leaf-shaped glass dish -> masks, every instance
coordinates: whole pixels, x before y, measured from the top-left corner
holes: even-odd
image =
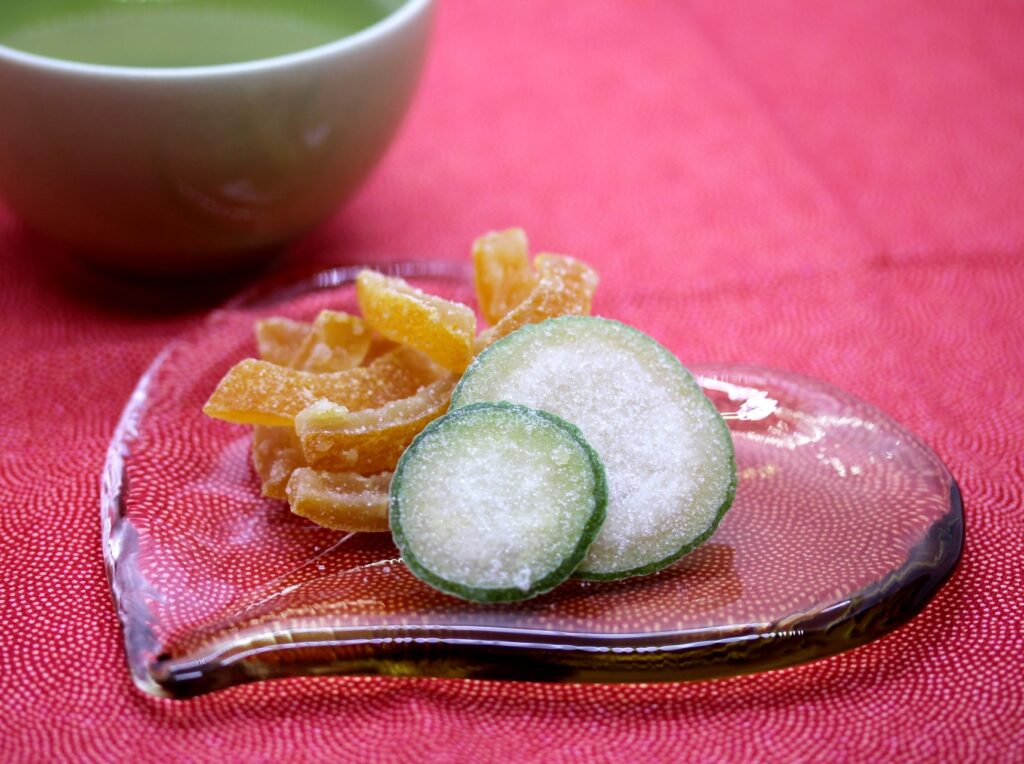
[[[254,291],[212,314],[198,330],[168,346],[147,371],[130,399],[107,455],[102,492],[103,549],[132,674],[142,691],[181,698],[256,679],[309,674],[373,674],[477,677],[579,682],[666,681],[712,677],[781,667],[846,650],[886,634],[918,613],[953,571],[963,544],[960,494],[947,469],[927,447],[875,408],[827,385],[788,373],[749,367],[701,366],[691,370],[729,422],[736,448],[740,482],[735,503],[712,540],[660,574],[613,583],[568,582],[548,595],[517,604],[483,605],[461,601],[432,590],[409,574],[387,534],[344,534],[323,529],[289,513],[286,503],[262,498],[249,461],[250,429],[207,419],[199,410],[226,369],[254,352],[252,322],[265,314],[311,319],[323,307],[354,310],[353,268],[326,271],[289,287]],[[421,263],[393,269],[423,288],[470,303],[473,296],[465,267]]]

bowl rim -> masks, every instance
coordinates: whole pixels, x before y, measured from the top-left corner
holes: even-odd
[[[376,22],[354,33],[321,45],[290,53],[247,61],[212,65],[173,67],[145,67],[96,64],[57,58],[25,51],[0,43],[0,62],[65,74],[99,76],[114,78],[154,80],[188,80],[198,78],[245,74],[280,69],[311,62],[324,57],[351,52],[372,46],[425,13],[435,0],[400,0],[399,4]]]

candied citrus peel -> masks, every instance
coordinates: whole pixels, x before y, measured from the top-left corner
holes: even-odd
[[[461,374],[472,358],[476,321],[473,311],[467,306],[428,294],[411,286],[402,279],[391,277],[369,270],[363,270],[356,279],[357,299],[365,321],[384,337],[420,350],[444,368]]]
[[[530,265],[527,236],[521,228],[512,228],[498,232],[489,232],[474,241],[472,251],[475,290],[481,313],[490,324],[495,324],[526,299],[536,284],[536,275]]]
[[[293,471],[298,468],[308,466],[303,455],[301,444],[293,428],[282,427],[255,426],[253,434],[252,460],[255,470],[261,481],[261,495],[271,498],[286,499],[286,487]]]
[[[368,365],[378,358],[400,346],[399,343],[393,341],[386,338],[372,330],[370,344],[366,354],[363,360],[363,365]]]
[[[255,330],[260,360],[242,360],[224,376],[202,410],[209,416],[231,422],[254,425],[252,459],[264,497],[287,499],[294,513],[326,527],[348,531],[387,531],[390,477],[401,455],[423,427],[446,412],[457,379],[478,352],[524,325],[567,314],[588,314],[598,279],[592,268],[570,257],[542,253],[530,260],[527,237],[521,228],[486,233],[472,244],[474,283],[481,313],[492,327],[476,337],[476,315],[468,306],[423,292],[403,280],[369,270],[358,273],[355,293],[363,317],[332,310],[321,311],[313,323],[278,317],[257,320]]]
[[[314,468],[332,470],[350,470],[366,474],[394,468],[401,454],[424,427],[446,412],[456,381],[454,374],[425,386],[411,396],[386,403],[382,407],[353,412],[340,405],[324,401],[315,403],[298,414],[295,420],[295,428],[305,460]]]
[[[389,488],[392,472],[366,476],[350,472],[328,472],[305,468],[297,468],[292,474],[287,486],[287,497],[293,513],[324,527],[337,530],[355,532],[379,532],[388,530],[388,514]]]
[[[598,283],[597,273],[584,263],[572,257],[550,254],[539,254],[534,259],[533,265],[537,275],[537,282],[527,297],[489,329],[479,335],[475,343],[475,351],[479,352],[494,342],[527,324],[539,323],[547,319],[565,315],[589,315],[593,296]]]
[[[255,333],[259,355],[262,360],[281,365],[289,366],[300,344],[305,340],[312,330],[311,324],[282,317],[272,317],[258,320],[255,325]]]
[[[319,315],[309,331],[298,345],[293,356],[287,365],[296,369],[317,372],[330,372],[347,370],[360,365],[370,349],[372,338],[371,332],[362,319],[342,311],[324,310]]]
[[[340,404],[353,411],[381,406],[389,401],[410,396],[422,386],[438,379],[444,373],[424,355],[408,347],[400,346],[380,357],[368,366],[330,373],[316,373],[297,370],[260,360],[248,359],[236,364],[223,378],[202,410],[211,417],[241,424],[291,426],[297,413],[322,398]]]

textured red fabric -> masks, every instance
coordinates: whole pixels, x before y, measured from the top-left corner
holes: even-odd
[[[959,572],[920,617],[881,641],[827,660],[766,674],[693,684],[598,686],[364,678],[301,679],[249,685],[186,702],[158,701],[138,693],[130,681],[102,568],[98,521],[99,471],[116,418],[137,377],[157,350],[235,284],[167,291],[112,282],[72,265],[63,251],[29,234],[0,211],[0,551],[0,759],[7,761],[96,760],[282,761],[726,760],[733,761],[1024,760],[1024,402],[1024,44],[1024,9],[1011,2],[822,3],[646,0],[634,3],[449,0],[441,6],[431,60],[419,99],[390,155],[357,198],[324,228],[292,246],[281,270],[349,262],[463,256],[471,238],[487,228],[523,224],[538,247],[579,254],[602,270],[605,290],[632,281],[645,328],[686,351],[683,361],[744,361],[787,368],[825,379],[878,405],[923,438],[949,465],[964,491],[968,543]]]

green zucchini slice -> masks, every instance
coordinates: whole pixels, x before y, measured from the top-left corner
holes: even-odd
[[[607,493],[604,471],[599,459],[575,427],[548,413],[506,403],[485,403],[461,408],[433,422],[418,435],[400,459],[391,486],[389,520],[394,539],[412,573],[435,588],[465,599],[483,602],[521,600],[548,591],[569,577],[580,563],[604,522]]]
[[[507,401],[550,412],[577,426],[599,455],[606,470],[609,494],[606,522],[575,576],[589,579],[609,580],[651,573],[665,567],[710,537],[732,502],[737,480],[732,438],[723,420],[689,373],[669,350],[644,333],[613,320],[571,315],[524,327],[486,349],[470,366],[454,391],[450,411],[482,401]]]

